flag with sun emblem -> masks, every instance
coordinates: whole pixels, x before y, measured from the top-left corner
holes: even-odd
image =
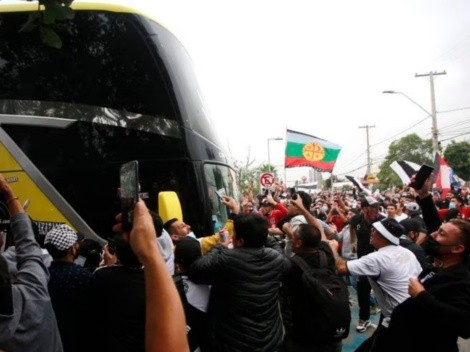
[[[286,168],[309,166],[323,172],[332,172],[333,169],[341,148],[340,146],[326,140],[299,132],[287,130],[286,138],[287,144],[286,144],[285,167]]]

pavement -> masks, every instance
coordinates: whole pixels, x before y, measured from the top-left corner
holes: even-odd
[[[353,352],[364,341],[372,335],[376,328],[381,314],[372,315],[370,316],[371,326],[364,333],[360,333],[356,331],[356,326],[359,319],[359,315],[358,314],[359,310],[357,300],[357,295],[355,289],[349,286],[350,295],[350,299],[352,303],[351,311],[352,319],[351,318],[350,332],[348,338],[343,340],[343,345],[342,352]]]
[[[342,352],[353,352],[364,341],[372,335],[376,328],[379,320],[380,314],[372,315],[370,317],[371,325],[366,332],[362,333],[358,333],[355,328],[358,321],[358,311],[357,295],[354,289],[349,285],[350,296],[352,303],[351,309],[352,317],[349,336],[343,340],[343,345]],[[459,343],[459,352],[470,352],[470,339],[463,339],[459,338],[458,345]]]

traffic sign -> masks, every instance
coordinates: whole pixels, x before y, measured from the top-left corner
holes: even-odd
[[[275,182],[274,173],[266,172],[262,172],[264,173],[260,173],[259,180],[261,187],[267,188],[271,187],[274,183]]]

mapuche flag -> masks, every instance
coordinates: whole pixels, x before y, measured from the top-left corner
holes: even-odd
[[[286,139],[287,143],[286,145],[285,168],[308,166],[312,167],[320,171],[331,172],[333,169],[341,148],[340,146],[326,140],[313,136],[291,130],[287,130]]]

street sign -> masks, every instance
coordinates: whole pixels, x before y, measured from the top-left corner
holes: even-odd
[[[267,188],[271,187],[274,183],[275,182],[274,173],[266,172],[262,172],[264,173],[260,173],[259,180],[261,187]]]

